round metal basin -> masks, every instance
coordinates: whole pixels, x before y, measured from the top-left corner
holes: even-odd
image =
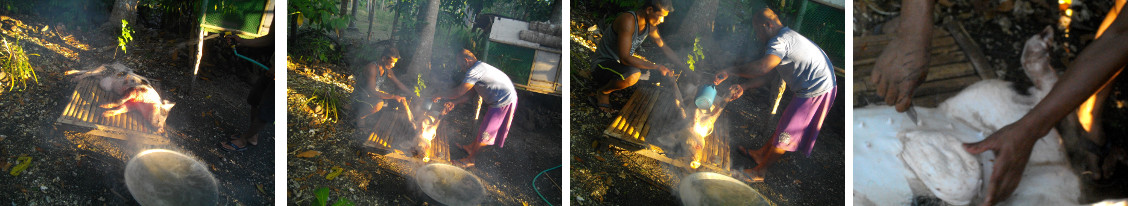
[[[418,186],[430,197],[443,204],[450,205],[479,205],[487,195],[480,178],[461,168],[446,164],[435,163],[426,165],[416,170],[415,180]]]
[[[136,201],[142,205],[218,205],[218,193],[217,182],[205,165],[185,155],[172,151],[160,149],[154,149],[145,151],[130,159],[125,168],[125,178],[126,186]]]
[[[728,176],[710,172],[699,172],[686,177],[682,179],[678,187],[679,197],[684,205],[690,206],[709,205],[770,205],[769,201],[761,194],[746,184],[738,180]]]

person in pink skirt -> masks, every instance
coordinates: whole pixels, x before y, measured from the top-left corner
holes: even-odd
[[[449,109],[468,100],[472,95],[465,95],[472,90],[483,99],[484,103],[489,106],[477,133],[475,141],[470,144],[459,146],[467,152],[468,156],[453,162],[456,166],[465,167],[470,167],[474,165],[474,158],[483,147],[496,144],[500,148],[504,146],[517,106],[518,96],[511,80],[504,72],[484,62],[479,61],[469,50],[463,49],[459,55],[459,65],[465,74],[461,82],[446,95],[441,95],[434,98],[435,103],[442,99],[452,99],[445,106]]]
[[[783,25],[772,10],[766,8],[754,14],[754,29],[758,40],[764,41],[766,51],[762,58],[750,63],[737,65],[717,73],[714,83],[720,85],[731,73],[748,80],[730,87],[733,93],[732,98],[739,98],[745,90],[762,86],[777,76],[785,81],[790,89],[795,95],[784,111],[771,140],[758,150],[739,149],[757,163],[756,167],[743,170],[749,175],[752,182],[762,182],[768,168],[773,164],[786,152],[802,151],[809,158],[823,123],[836,98],[837,88],[832,64],[828,56],[815,44],[795,31]]]

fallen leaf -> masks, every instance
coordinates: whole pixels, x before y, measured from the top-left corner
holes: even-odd
[[[333,167],[331,168],[332,172],[326,176],[326,179],[329,180],[333,180],[337,177],[343,172],[343,168],[337,167]]]
[[[308,150],[310,151],[307,151],[297,154],[296,157],[307,158],[315,157],[321,154],[321,152],[312,150]]]

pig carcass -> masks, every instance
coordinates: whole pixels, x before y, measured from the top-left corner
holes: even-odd
[[[99,89],[110,92],[118,97],[116,100],[100,105],[100,107],[108,110],[102,113],[104,117],[111,117],[131,111],[137,111],[158,133],[162,133],[169,111],[175,104],[161,98],[154,87],[150,84],[149,80],[141,76],[134,73],[133,70],[119,63],[112,63],[88,70],[71,70],[66,72],[67,75],[76,75],[75,80],[79,80],[92,77],[99,77]]]
[[[1046,95],[1058,78],[1048,63],[1053,30],[1048,26],[1044,31],[1027,40],[1022,56],[1023,68],[1036,85],[1029,89],[1029,95],[1023,95],[1012,89],[1012,83],[999,80],[986,80],[973,84],[955,96],[941,103],[938,108],[918,108],[920,124],[914,124],[905,114],[897,113],[891,106],[872,106],[854,109],[853,142],[854,205],[909,205],[916,196],[938,197],[949,204],[963,205],[983,202],[994,162],[994,154],[990,151],[975,156],[963,150],[961,144],[981,141],[998,129],[1018,120]],[[1020,183],[1012,195],[1001,204],[1014,205],[1076,205],[1080,196],[1079,176],[1072,171],[1057,131],[1053,130],[1036,142]]]

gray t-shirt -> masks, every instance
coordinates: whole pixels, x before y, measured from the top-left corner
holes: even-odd
[[[517,97],[514,85],[508,76],[500,70],[488,64],[480,61],[467,70],[463,83],[473,84],[476,92],[482,97],[484,102],[492,107],[496,108],[506,106],[514,101]]]
[[[833,89],[836,85],[836,80],[834,76],[832,63],[828,56],[815,44],[797,32],[787,27],[781,29],[777,35],[768,41],[766,54],[776,55],[781,59],[781,63],[774,69],[778,70],[780,76],[797,95],[802,98],[809,98],[819,96]]]

